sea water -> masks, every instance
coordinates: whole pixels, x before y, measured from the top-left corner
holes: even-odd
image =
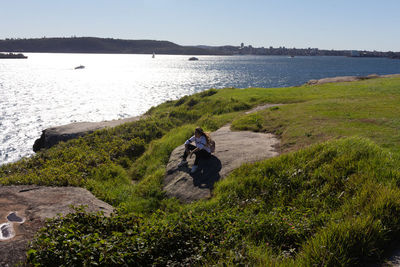
[[[197,56],[199,61],[188,61],[189,56],[161,55],[136,55],[84,54],[64,54],[26,53],[29,59],[0,59],[0,165],[11,162],[33,154],[32,147],[35,139],[39,138],[43,129],[75,122],[111,120],[125,118],[142,114],[150,108],[167,100],[174,100],[186,95],[212,88],[235,87],[239,88],[256,87],[279,87],[300,85],[311,79],[339,76],[400,73],[400,61],[382,58],[314,57],[261,56]],[[74,69],[82,64],[85,69]]]

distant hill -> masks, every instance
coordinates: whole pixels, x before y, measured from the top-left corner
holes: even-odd
[[[222,55],[227,53],[210,48],[206,48],[186,46],[181,46],[168,41],[144,40],[128,40],[105,38],[85,37],[71,38],[51,38],[29,39],[12,39],[0,40],[0,51],[5,52],[39,52],[62,53],[121,53],[144,54],[152,54],[150,53],[163,54],[192,55]]]
[[[209,46],[205,45],[193,46],[182,46],[168,41],[146,40],[128,40],[108,38],[84,37],[73,37],[69,38],[48,38],[26,39],[10,39],[0,40],[0,52],[36,52],[59,53],[102,53],[135,54],[150,54],[154,53],[159,54],[190,55],[275,55],[302,56],[345,56],[368,57],[386,57],[394,59],[400,59],[400,52],[359,51],[355,50],[321,50],[317,48],[287,48],[283,47],[275,48],[271,46],[269,48],[246,46],[234,46],[230,45],[220,46]]]

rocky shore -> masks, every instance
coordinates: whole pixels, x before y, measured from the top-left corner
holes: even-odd
[[[329,78],[325,78],[317,80],[311,80],[306,83],[308,85],[316,85],[328,83],[329,83],[350,82],[370,79],[381,78],[400,77],[400,74],[383,75],[371,74],[372,75],[364,76],[342,76]]]
[[[33,147],[33,151],[36,152],[42,149],[47,149],[57,144],[62,141],[67,141],[71,139],[77,138],[93,132],[97,130],[102,129],[109,127],[115,127],[122,124],[139,120],[142,116],[133,117],[119,120],[106,121],[100,122],[79,122],[50,128],[43,130],[40,138],[35,141]]]
[[[67,141],[71,139],[77,138],[93,132],[97,130],[102,129],[108,127],[114,127],[128,122],[132,122],[140,119],[143,116],[137,116],[135,117],[118,120],[98,122],[79,122],[50,128],[43,130],[40,138],[35,141],[33,147],[33,151],[36,152],[42,149],[46,149],[51,147],[57,144],[62,141]],[[339,77],[325,78],[317,80],[311,80],[306,83],[308,85],[316,85],[328,83],[332,83],[347,82],[357,81],[369,79],[381,78],[400,77],[400,74],[380,75],[373,74],[366,76],[343,76]]]

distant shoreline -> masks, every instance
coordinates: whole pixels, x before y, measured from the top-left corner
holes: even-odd
[[[147,40],[128,40],[108,38],[86,37],[72,37],[68,38],[47,38],[25,39],[10,39],[0,40],[0,51],[6,52],[43,53],[88,53],[111,54],[150,54],[181,55],[261,55],[272,56],[272,55],[297,57],[298,56],[344,56],[361,58],[362,57],[383,57],[395,59],[400,59],[400,52],[394,52],[390,51],[384,52],[378,51],[344,50],[326,50],[315,48],[293,48],[279,47],[275,48],[271,46],[269,48],[246,46],[242,45],[238,46],[229,45],[221,46],[208,46],[204,45],[192,46],[182,46],[169,41]]]

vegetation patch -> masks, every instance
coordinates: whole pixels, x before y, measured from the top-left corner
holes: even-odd
[[[42,151],[31,157],[12,164],[0,166],[0,184],[33,184],[55,186],[67,185],[85,187],[101,199],[117,207],[122,206],[137,213],[151,213],[170,201],[165,199],[161,184],[168,158],[173,149],[182,143],[193,134],[193,130],[197,125],[209,130],[215,130],[232,120],[237,114],[237,105],[249,106],[248,101],[227,99],[219,97],[215,89],[210,93],[206,91],[201,93],[201,102],[198,95],[188,96],[176,101],[170,101],[160,105],[156,108],[151,108],[141,120],[126,124],[110,129],[103,129],[78,139],[63,142],[47,150]],[[189,110],[183,105],[177,105],[184,99],[189,103],[197,102],[196,108]],[[219,115],[211,116],[217,110]],[[221,104],[225,110],[219,109]]]
[[[382,259],[382,254],[391,242],[399,238],[400,222],[397,216],[400,212],[399,169],[400,141],[399,126],[400,78],[388,78],[355,82],[283,88],[220,89],[189,96],[151,108],[143,119],[111,129],[97,131],[85,137],[59,144],[30,158],[0,167],[0,184],[13,184],[68,185],[86,187],[97,196],[118,208],[118,212],[108,218],[98,214],[89,214],[79,209],[76,213],[50,221],[31,243],[29,254],[29,263],[47,265],[64,258],[66,265],[176,265],[228,264],[301,266],[319,265],[336,266],[360,265]],[[200,126],[209,131],[213,131],[230,122],[234,129],[276,133],[281,139],[282,155],[262,162],[243,165],[224,180],[216,184],[212,199],[187,205],[166,198],[162,190],[162,180],[165,174],[165,166],[172,150],[193,134],[194,126]],[[264,103],[282,103],[285,105],[248,114],[243,111]]]
[[[115,214],[109,218],[98,215],[91,215],[81,212],[50,221],[45,229],[34,239],[29,253],[31,262],[45,265],[55,259],[71,260],[71,264],[83,263],[88,265],[96,262],[106,265],[112,263],[132,265],[149,265],[153,264],[168,265],[203,264],[268,264],[307,266],[322,263],[329,266],[346,265],[359,265],[379,258],[389,241],[398,238],[400,231],[400,220],[396,217],[400,210],[400,191],[396,184],[400,179],[399,160],[366,139],[350,138],[321,144],[290,154],[253,164],[244,165],[235,171],[226,179],[218,183],[212,200],[179,207],[174,211],[157,211],[149,217],[134,216],[130,213]],[[261,256],[253,253],[260,249],[265,250]]]

